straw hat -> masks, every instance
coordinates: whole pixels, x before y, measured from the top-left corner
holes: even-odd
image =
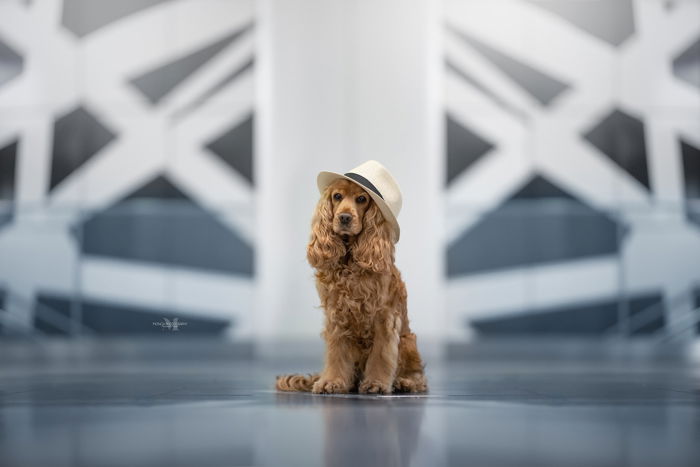
[[[402,196],[398,184],[385,167],[375,160],[369,160],[343,174],[324,171],[320,172],[317,178],[317,184],[321,193],[335,180],[340,178],[348,180],[357,184],[364,188],[377,205],[386,220],[392,227],[393,231],[394,243],[398,242],[400,235],[400,229],[397,219],[402,206]]]

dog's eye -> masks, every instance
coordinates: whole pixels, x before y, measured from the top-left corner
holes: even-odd
[[[359,196],[356,200],[356,202],[361,204],[367,201],[366,197],[362,195],[363,196]]]
[[[335,193],[333,196],[334,199],[338,201],[342,200],[342,195],[339,193]]]

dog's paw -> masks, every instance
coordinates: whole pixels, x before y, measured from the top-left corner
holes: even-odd
[[[363,394],[389,394],[393,391],[390,385],[385,384],[375,381],[364,381],[359,385],[358,391]]]
[[[321,379],[315,383],[312,388],[312,392],[318,394],[333,394],[348,393],[348,388],[339,380],[329,380]]]
[[[427,392],[427,384],[424,377],[420,376],[418,377],[399,377],[395,380],[393,385],[395,390],[398,392],[409,393],[422,393]]]

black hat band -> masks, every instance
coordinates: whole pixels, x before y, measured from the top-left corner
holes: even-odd
[[[357,182],[363,186],[369,189],[379,196],[380,198],[384,199],[382,195],[376,187],[368,180],[364,177],[358,174],[352,172],[348,172],[343,175]]]

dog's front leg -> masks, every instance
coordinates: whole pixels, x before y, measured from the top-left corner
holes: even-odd
[[[359,393],[382,394],[388,394],[392,392],[393,381],[397,370],[399,338],[401,326],[401,318],[389,313],[385,320],[376,320],[374,341],[366,363],[363,380],[359,387]]]
[[[338,393],[348,393],[354,384],[355,363],[357,358],[357,349],[343,336],[337,336],[330,334],[325,334],[326,342],[326,352],[325,365],[319,380],[313,385],[312,392],[317,393],[325,393],[329,394]]]

